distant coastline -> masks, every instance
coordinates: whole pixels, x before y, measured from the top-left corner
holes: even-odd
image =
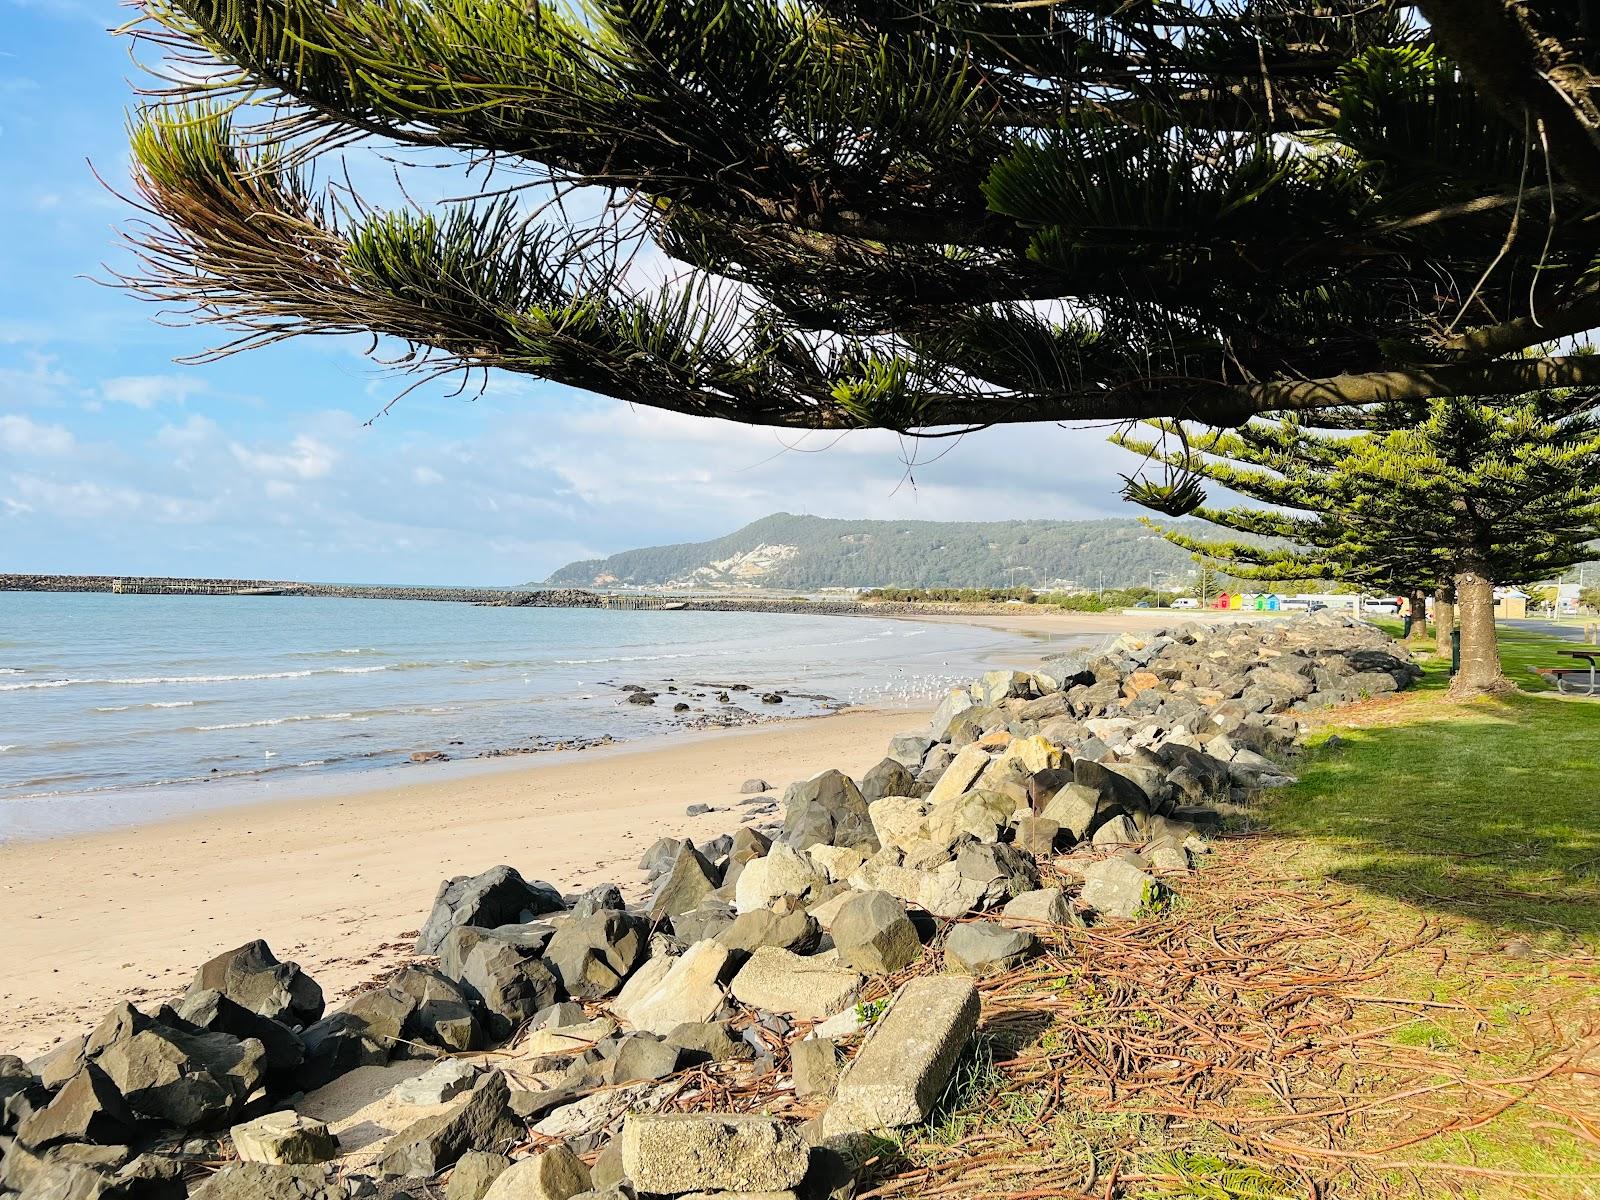
[[[308,597],[449,602],[511,607],[547,607],[600,609],[745,612],[888,617],[916,617],[946,615],[992,615],[1014,611],[1014,606],[990,603],[866,601],[786,595],[760,596],[724,596],[662,592],[608,592],[579,588],[479,587],[330,584],[280,580],[93,575],[10,574],[0,574],[0,592],[63,592],[216,596]]]

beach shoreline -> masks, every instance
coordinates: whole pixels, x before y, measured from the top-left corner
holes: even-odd
[[[0,959],[9,965],[0,987],[0,1051],[31,1056],[86,1028],[118,1000],[159,1001],[183,991],[200,963],[221,951],[263,937],[282,958],[299,960],[326,988],[331,1006],[402,959],[441,879],[505,862],[568,893],[611,880],[636,895],[644,882],[636,859],[659,836],[708,839],[741,824],[740,785],[750,777],[764,778],[778,794],[787,784],[833,766],[858,776],[879,761],[890,736],[925,724],[927,709],[858,708],[828,715],[619,743],[596,749],[441,764],[389,772],[289,781],[278,795],[98,832],[0,844],[0,891],[9,919],[0,923]],[[916,618],[981,623],[1031,639],[993,655],[996,665],[1026,669],[1054,650],[1148,622],[1126,615],[1035,612]],[[690,817],[684,810],[706,802],[720,811]],[[1172,623],[1175,613],[1152,613],[1148,624]]]

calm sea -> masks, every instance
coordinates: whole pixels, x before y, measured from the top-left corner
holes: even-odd
[[[631,739],[758,717],[815,715],[843,703],[910,704],[931,698],[1021,645],[1012,635],[963,626],[878,619],[763,614],[491,608],[452,603],[296,598],[0,593],[0,839],[120,824],[163,813],[260,795],[242,784],[287,779],[405,763],[414,750],[441,750],[456,758],[614,738]],[[652,707],[625,702],[629,683],[660,693]],[[762,704],[760,695],[788,692],[782,705]]]

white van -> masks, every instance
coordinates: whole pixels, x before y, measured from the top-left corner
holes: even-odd
[[[1191,597],[1177,597],[1172,602],[1171,607],[1175,609],[1197,609],[1201,606],[1198,599]]]

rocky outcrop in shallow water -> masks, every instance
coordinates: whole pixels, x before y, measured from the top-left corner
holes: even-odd
[[[32,1200],[293,1200],[410,1194],[442,1184],[451,1200],[660,1196],[848,1197],[852,1184],[841,1154],[860,1134],[924,1121],[979,1021],[977,978],[1027,962],[1050,927],[1141,918],[1190,885],[1229,809],[1291,779],[1300,712],[1402,689],[1419,675],[1403,650],[1376,630],[1334,616],[1212,629],[1198,626],[1114,639],[1095,649],[1051,658],[1034,672],[997,671],[949,693],[927,726],[893,738],[881,763],[859,781],[832,770],[788,786],[781,821],[758,824],[764,805],[745,806],[742,826],[706,843],[658,840],[639,862],[650,887],[631,903],[612,885],[569,897],[504,865],[441,883],[409,964],[329,1014],[315,981],[256,941],[205,963],[182,1001],[149,1010],[119,1004],[89,1033],[30,1063],[0,1055],[0,1190]],[[754,1100],[766,1113],[690,1112],[731,1091]],[[765,780],[737,789],[761,797]]]

